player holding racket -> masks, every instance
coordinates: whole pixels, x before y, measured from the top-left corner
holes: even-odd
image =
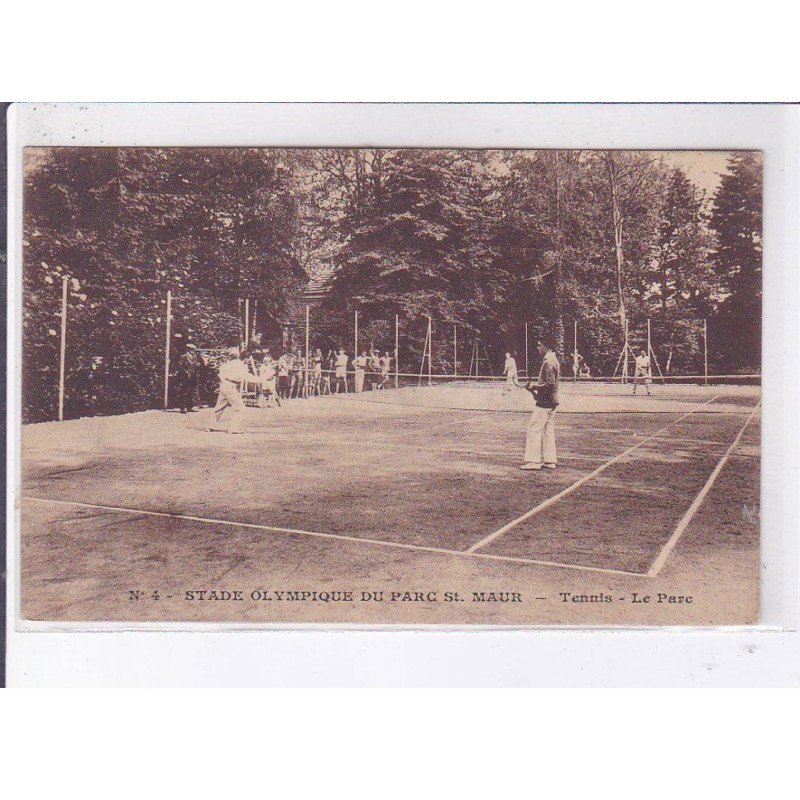
[[[633,394],[636,395],[637,386],[640,381],[644,382],[645,387],[648,395],[651,394],[650,386],[652,382],[651,375],[651,369],[650,358],[648,354],[645,350],[641,350],[640,354],[635,357],[635,373],[633,383]]]
[[[231,408],[232,412],[228,429],[228,434],[241,434],[242,421],[245,413],[245,405],[240,392],[240,387],[249,381],[251,377],[246,362],[250,355],[249,351],[243,350],[240,356],[238,348],[231,348],[228,352],[229,358],[219,366],[219,385],[217,401],[212,413],[215,422],[219,423],[226,408]]]
[[[518,374],[516,361],[512,352],[509,351],[505,353],[504,372],[506,379],[506,384],[503,391],[512,391],[513,387],[517,384],[517,376]]]
[[[558,388],[560,376],[560,366],[553,349],[552,340],[544,337],[538,341],[537,350],[542,360],[537,383],[530,380],[524,383],[516,380],[517,385],[523,386],[534,396],[536,407],[531,415],[526,434],[525,461],[519,469],[526,470],[556,469],[557,457],[555,427],[555,412],[558,405]]]

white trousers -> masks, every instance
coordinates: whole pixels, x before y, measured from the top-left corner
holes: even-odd
[[[557,457],[555,431],[555,408],[542,408],[537,406],[532,413],[527,429],[525,452],[525,462],[538,464],[545,463],[557,464]]]
[[[229,432],[240,432],[242,425],[242,421],[245,410],[245,405],[241,396],[234,383],[223,379],[220,384],[217,402],[213,411],[216,422],[219,423],[225,409],[229,407],[232,409],[232,413],[229,428]]]
[[[360,393],[363,391],[364,382],[365,378],[365,370],[356,367],[355,372],[355,392]]]

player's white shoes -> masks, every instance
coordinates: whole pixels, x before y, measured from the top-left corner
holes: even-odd
[[[557,465],[556,463],[543,463],[542,467],[546,469],[556,469]]]
[[[537,470],[537,471],[542,469],[542,466],[543,465],[531,462],[528,462],[518,467],[522,470]]]

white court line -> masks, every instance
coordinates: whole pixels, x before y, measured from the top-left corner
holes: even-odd
[[[518,517],[471,546],[466,552],[472,553],[489,543],[513,528],[551,506],[617,462],[649,441],[655,438],[661,433],[694,413],[697,409],[693,409],[667,424],[654,433],[639,441],[601,465],[591,472],[583,476],[560,492],[550,497],[524,514]],[[713,402],[721,395],[717,395],[697,408],[701,408]]]
[[[460,554],[461,551],[373,539],[338,534],[315,532],[305,530],[226,520],[215,518],[208,518],[169,512],[163,512],[72,501],[24,496],[23,499],[44,503],[65,505],[124,513],[136,514],[204,523],[300,535],[356,542],[375,544],[398,548],[455,554]]]
[[[722,457],[687,511],[676,527],[672,535],[659,554],[647,573],[647,577],[654,577],[658,574],[704,500],[733,451],[738,445],[743,435],[756,413],[760,405],[760,400],[750,413],[736,437]]]
[[[149,516],[260,530],[278,533],[286,533],[326,539],[341,540],[361,544],[368,544],[400,549],[445,554],[465,558],[491,560],[587,571],[645,577],[644,573],[630,572],[608,568],[594,567],[566,563],[483,554],[380,540],[336,534],[325,533],[210,518],[206,518],[167,512],[162,512],[72,501],[23,496],[25,500],[43,503]]]
[[[468,551],[461,554],[474,558],[519,563],[525,564],[547,566],[595,572],[641,577],[646,577],[646,573],[641,573],[610,568],[593,567],[542,560],[536,560],[517,557],[499,555],[482,553],[473,553]]]

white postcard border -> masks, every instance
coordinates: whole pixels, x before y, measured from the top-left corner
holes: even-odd
[[[710,683],[715,685],[800,683],[795,666],[799,656],[797,543],[798,517],[798,321],[798,107],[776,105],[290,104],[25,104],[9,108],[8,385],[7,389],[8,679],[10,685],[659,685]],[[754,627],[701,629],[485,629],[473,626],[439,626],[425,630],[416,626],[244,625],[216,623],[35,623],[19,621],[19,486],[22,149],[26,146],[363,146],[690,149],[756,149],[764,152],[764,303],[761,623]]]

